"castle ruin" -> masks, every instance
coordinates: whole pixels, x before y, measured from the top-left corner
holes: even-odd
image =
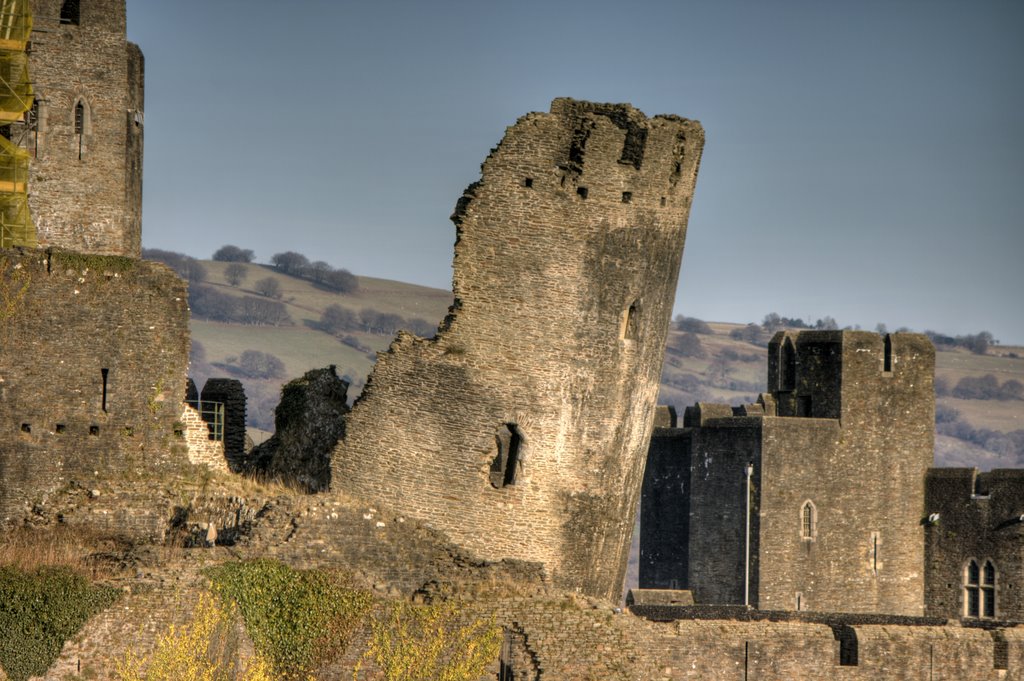
[[[45,678],[109,678],[128,645],[151,646],[161,626],[183,622],[206,584],[197,566],[214,561],[268,556],[299,567],[345,568],[389,598],[457,593],[471,612],[492,618],[504,628],[506,644],[491,677],[541,680],[821,679],[1024,679],[1020,544],[1024,531],[1020,472],[931,469],[933,348],[916,334],[782,333],[769,346],[769,392],[744,407],[698,404],[685,415],[683,428],[658,428],[650,441],[662,354],[704,136],[698,123],[673,116],[646,117],[633,107],[558,99],[547,113],[528,114],[510,128],[456,208],[455,305],[433,340],[401,334],[379,361],[330,461],[330,492],[265,498],[199,491],[181,482],[241,454],[237,436],[210,448],[203,404],[222,405],[220,427],[244,421],[244,399],[232,381],[187,388],[188,318],[186,286],[169,268],[138,260],[142,137],[142,57],[126,39],[121,0],[38,0],[32,3],[37,30],[29,57],[37,104],[13,116],[5,133],[28,158],[28,182],[0,186],[30,202],[37,230],[0,254],[0,525],[78,523],[96,531],[160,540],[176,518],[203,515],[204,547],[157,569],[68,642]],[[616,605],[643,477],[642,581],[669,594],[638,593],[624,613]],[[351,650],[332,669],[353,669],[363,651]],[[681,605],[687,587],[698,605]]]
[[[704,141],[700,124],[668,115],[649,119],[629,105],[603,105],[558,98],[547,113],[521,117],[483,164],[481,180],[468,188],[452,216],[457,228],[453,280],[455,301],[437,337],[427,340],[402,333],[377,363],[362,396],[349,416],[345,438],[333,454],[331,488],[383,502],[444,532],[457,543],[490,560],[512,558],[543,563],[561,586],[616,600],[621,590],[693,191]]]

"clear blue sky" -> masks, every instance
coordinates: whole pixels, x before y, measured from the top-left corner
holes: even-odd
[[[479,178],[479,164],[519,115],[546,108],[558,96],[634,104],[648,114],[674,113],[702,121],[708,137],[690,221],[676,311],[709,320],[757,322],[769,311],[812,320],[829,314],[845,325],[928,328],[957,334],[989,329],[1004,343],[1024,343],[1024,5],[1020,0],[707,2],[400,1],[128,0],[129,38],[140,44],[147,58],[144,245],[206,257],[227,242],[255,250],[260,261],[287,249],[360,273],[449,289],[454,228],[447,219],[464,187]]]

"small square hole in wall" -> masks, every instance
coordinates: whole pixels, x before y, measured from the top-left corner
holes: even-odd
[[[183,428],[178,428],[176,427],[173,432],[174,436],[178,438],[183,438],[185,437],[185,433]]]
[[[660,199],[660,203],[661,207],[665,207],[666,205],[666,197],[661,197]]]
[[[525,177],[523,182],[523,186],[527,188],[532,188],[533,186],[533,178],[527,177]]]
[[[98,436],[99,432],[99,426],[97,425],[91,425],[89,428],[89,434],[92,436]]]
[[[61,423],[59,423],[55,425],[55,433],[60,434],[64,434],[66,431],[66,425]]]
[[[585,187],[578,187],[577,189],[577,193],[581,198],[586,199],[588,196],[588,189]]]
[[[20,427],[21,431],[22,432],[27,433],[31,433],[31,424],[27,423],[22,423]]]
[[[632,199],[632,192],[626,191],[622,193],[622,203],[631,203]]]

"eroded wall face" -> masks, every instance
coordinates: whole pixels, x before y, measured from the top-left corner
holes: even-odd
[[[433,341],[402,335],[378,361],[363,396],[350,415],[346,438],[333,457],[332,487],[383,501],[427,522],[486,559],[514,558],[542,562],[561,584],[617,599],[626,559],[691,200],[703,139],[699,124],[674,117],[647,118],[628,105],[599,105],[556,99],[549,114],[529,114],[518,121],[484,163],[482,180],[468,189],[453,217],[457,227],[453,283],[455,302],[445,328]]]
[[[38,105],[35,125],[12,125],[12,140],[30,151],[30,207],[40,244],[90,253],[139,256],[141,245],[141,201],[143,106],[143,58],[139,48],[126,42],[125,0],[83,0],[79,5],[78,23],[60,22],[62,0],[33,0],[34,26],[48,31],[33,41],[29,66]]]
[[[73,485],[86,489],[100,481],[124,481],[186,463],[183,443],[174,436],[184,393],[188,356],[188,317],[185,283],[163,265],[125,258],[38,251],[0,251],[0,341],[0,500],[0,522],[23,515],[52,494]]]

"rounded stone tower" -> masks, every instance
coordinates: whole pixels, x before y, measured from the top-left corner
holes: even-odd
[[[361,399],[348,417],[347,434],[332,458],[332,486],[422,520],[486,560],[517,559],[542,563],[558,585],[617,600],[621,589],[654,409],[691,201],[704,138],[700,123],[669,115],[648,119],[634,107],[557,99],[549,112],[521,117],[482,165],[482,180],[468,188],[452,216],[457,228],[453,276],[454,304],[437,337],[427,340],[402,333],[377,363]]]

